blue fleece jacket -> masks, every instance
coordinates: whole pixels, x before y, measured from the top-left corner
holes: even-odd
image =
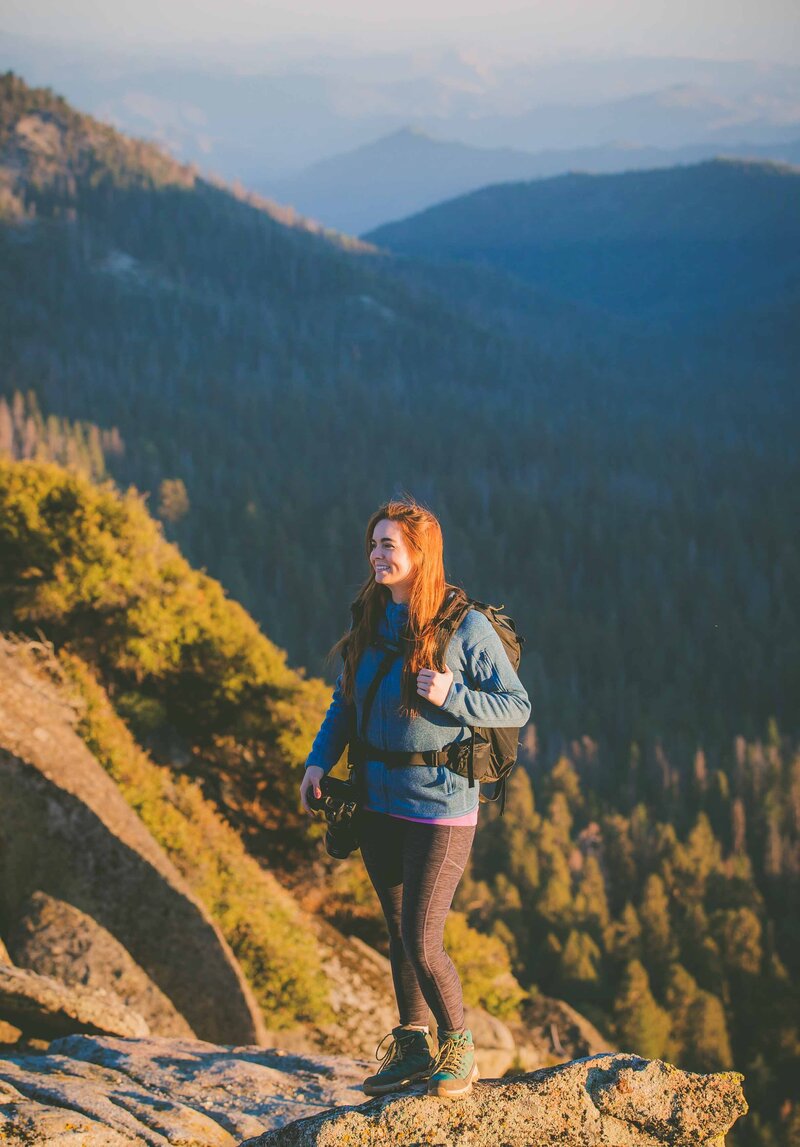
[[[437,750],[472,736],[471,727],[522,727],[532,713],[528,695],[511,664],[500,639],[486,615],[471,608],[448,643],[444,658],[454,677],[443,706],[437,706],[418,695],[420,716],[412,719],[400,713],[402,658],[397,658],[376,692],[367,729],[360,729],[365,740],[379,748],[406,751]],[[459,816],[473,810],[479,801],[479,784],[470,789],[467,779],[442,766],[392,766],[377,760],[366,761],[364,772],[368,805],[376,811],[420,818]],[[339,760],[349,741],[353,708],[341,695],[342,674],[338,675],[332,700],[305,764],[329,772]],[[360,720],[364,697],[382,659],[382,651],[369,646],[362,654],[355,675],[355,704]],[[407,605],[388,599],[378,634],[397,641],[407,618]]]

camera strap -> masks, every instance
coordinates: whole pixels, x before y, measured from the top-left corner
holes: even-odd
[[[362,709],[360,728],[356,728],[357,740],[363,739],[363,734],[367,728],[372,706],[380,683],[387,674],[393,662],[401,652],[400,645],[385,647],[385,652],[377,671],[366,692]]]

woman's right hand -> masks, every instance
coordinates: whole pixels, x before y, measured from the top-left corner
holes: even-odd
[[[306,770],[300,786],[300,800],[304,809],[309,815],[316,816],[318,810],[310,809],[306,799],[309,788],[313,790],[314,795],[318,798],[321,797],[321,790],[318,783],[325,774],[322,768],[315,766],[308,766]]]

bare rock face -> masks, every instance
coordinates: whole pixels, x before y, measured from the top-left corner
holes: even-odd
[[[733,1071],[705,1076],[686,1072],[659,1060],[649,1061],[633,1055],[605,1053],[528,1074],[510,1081],[489,1080],[477,1083],[471,1094],[458,1101],[441,1101],[427,1096],[421,1084],[403,1094],[376,1098],[356,1108],[335,1110],[293,1123],[245,1142],[241,1147],[370,1147],[376,1144],[410,1147],[423,1143],[454,1147],[649,1147],[723,1147],[724,1135],[748,1108],[741,1089],[742,1075]]]
[[[76,987],[70,988],[49,977],[7,965],[0,965],[0,1018],[16,1026],[26,1035],[49,1038],[76,1032],[105,1033],[124,1036],[141,1037],[149,1034],[149,1028],[143,1017],[125,1006],[113,994]]]
[[[0,921],[20,920],[30,897],[38,890],[79,909],[113,936],[200,1037],[222,1042],[259,1043],[266,1034],[260,1012],[236,960],[218,928],[73,728],[75,716],[56,689],[31,670],[9,642],[0,642]]]
[[[234,1147],[244,1138],[335,1106],[357,1104],[364,1098],[359,1085],[365,1074],[364,1065],[320,1055],[310,1056],[253,1047],[223,1047],[197,1041],[157,1039],[135,1040],[73,1036],[52,1042],[46,1055],[14,1055],[0,1060],[0,1140],[10,1147],[67,1144],[71,1147],[113,1147],[135,1143],[158,1147]]]
[[[167,997],[137,964],[114,936],[84,912],[61,900],[37,890],[22,907],[20,918],[8,932],[8,944],[15,963],[20,967],[54,978],[69,987],[84,988],[111,993],[145,1019],[151,1035],[193,1037],[192,1029]]]

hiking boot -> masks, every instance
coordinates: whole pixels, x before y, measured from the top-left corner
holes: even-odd
[[[429,1075],[428,1094],[445,1099],[461,1098],[471,1091],[473,1083],[479,1078],[471,1032],[468,1028],[463,1033],[440,1030],[438,1034],[439,1048]]]
[[[368,1095],[380,1095],[401,1089],[410,1083],[427,1078],[433,1062],[431,1051],[431,1036],[422,1030],[411,1029],[401,1025],[392,1029],[380,1042],[376,1050],[376,1058],[380,1058],[381,1047],[385,1040],[391,1035],[392,1041],[377,1073],[364,1080],[363,1089]]]

